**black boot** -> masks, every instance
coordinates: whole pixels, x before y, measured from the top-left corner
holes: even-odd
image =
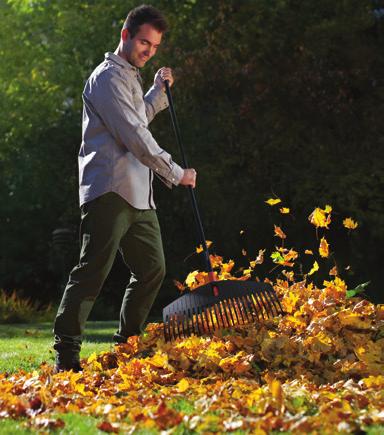
[[[63,351],[60,352],[56,351],[54,373],[58,373],[60,372],[73,370],[71,371],[75,372],[79,372],[83,370],[80,364],[80,358],[78,352]]]

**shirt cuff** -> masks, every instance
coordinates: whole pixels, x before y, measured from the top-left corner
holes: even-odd
[[[146,94],[145,99],[153,106],[155,113],[157,113],[167,108],[168,106],[168,99],[164,89],[158,86],[153,85]]]

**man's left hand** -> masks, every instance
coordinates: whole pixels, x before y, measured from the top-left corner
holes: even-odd
[[[174,81],[171,68],[166,67],[162,67],[162,68],[158,70],[155,76],[154,80],[154,84],[156,87],[160,87],[163,89],[165,89],[164,81],[167,80],[169,81],[169,85],[172,86]]]

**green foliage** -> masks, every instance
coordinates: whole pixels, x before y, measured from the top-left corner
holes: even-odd
[[[360,224],[356,234],[338,238],[335,248],[341,268],[353,264],[347,271],[353,283],[371,280],[375,289],[380,279],[380,251],[384,241],[383,203],[384,103],[384,53],[382,49],[382,36],[372,14],[373,2],[353,0],[316,2],[252,0],[211,0],[157,0],[152,3],[163,11],[170,21],[170,30],[158,55],[142,73],[148,87],[158,66],[167,65],[174,67],[176,80],[173,92],[183,138],[191,164],[198,170],[198,197],[208,238],[215,241],[217,251],[232,257],[239,255],[244,246],[252,257],[260,248],[271,247],[274,221],[262,201],[274,192],[296,211],[295,221],[302,221],[316,205],[330,203],[346,216],[353,216]],[[70,2],[9,0],[0,4],[0,168],[2,179],[0,187],[0,285],[7,288],[22,288],[30,295],[38,294],[43,300],[58,299],[65,275],[50,262],[52,248],[51,233],[56,228],[72,228],[75,234],[79,220],[77,205],[77,154],[81,137],[81,93],[85,80],[107,51],[113,51],[118,43],[120,27],[129,9],[140,2],[74,0]],[[187,194],[180,188],[172,191],[156,185],[159,210],[168,262],[169,278],[182,278],[195,260],[183,261],[194,250],[195,242]],[[180,161],[167,114],[160,115],[151,128],[160,145],[171,151],[176,161]],[[108,291],[118,302],[122,294],[115,283],[122,280],[122,268],[118,267]],[[299,228],[288,232],[295,244],[303,244],[307,234]],[[168,289],[159,300],[161,305],[173,292],[171,281],[166,282]],[[78,247],[74,242],[68,263],[75,264]],[[239,229],[247,230],[245,238],[239,239]]]
[[[28,298],[21,298],[15,290],[10,294],[0,289],[0,323],[8,324],[17,323],[41,322],[52,320],[54,315],[53,307],[50,305],[44,308],[39,307],[39,303]]]
[[[371,282],[365,282],[367,283],[362,283],[357,286],[357,287],[353,289],[347,290],[346,295],[347,299],[350,298],[360,295],[364,293],[366,288],[370,283]]]

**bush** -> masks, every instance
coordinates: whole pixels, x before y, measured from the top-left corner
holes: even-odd
[[[4,324],[7,323],[29,323],[47,321],[52,321],[54,314],[54,310],[51,304],[42,308],[39,302],[26,298],[21,297],[15,289],[11,294],[10,294],[0,289],[0,323]]]

